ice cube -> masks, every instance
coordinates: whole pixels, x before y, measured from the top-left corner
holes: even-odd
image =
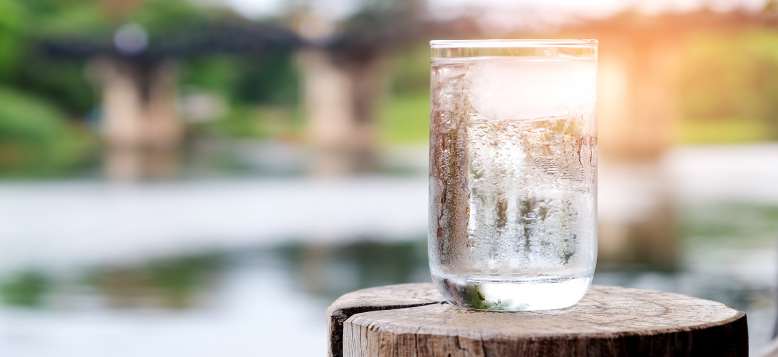
[[[533,119],[546,117],[565,116],[572,112],[591,108],[596,100],[596,62],[592,60],[531,57],[517,57],[491,58],[487,57],[472,60],[467,76],[469,87],[467,93],[471,103],[480,114],[492,121]]]

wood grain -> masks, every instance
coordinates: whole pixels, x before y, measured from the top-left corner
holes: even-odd
[[[745,314],[721,303],[670,293],[614,287],[592,286],[581,302],[567,309],[526,312],[488,312],[468,310],[446,304],[431,284],[408,284],[361,290],[344,296],[333,304],[328,311],[330,326],[330,357],[354,357],[435,356],[449,357],[556,356],[748,356],[747,322]]]
[[[342,296],[327,309],[329,340],[328,357],[343,357],[343,327],[346,320],[353,315],[366,312],[399,309],[434,304],[439,304],[444,301],[432,284],[403,284],[359,290]]]

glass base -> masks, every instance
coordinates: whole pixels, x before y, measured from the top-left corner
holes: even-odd
[[[564,278],[548,277],[544,278],[498,279],[433,275],[433,282],[438,290],[449,303],[459,306],[473,309],[495,311],[525,311],[559,309],[574,305],[584,296],[591,283],[591,277]]]

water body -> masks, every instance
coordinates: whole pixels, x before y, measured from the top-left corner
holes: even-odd
[[[276,347],[273,355],[300,356],[321,355],[326,349],[325,307],[343,293],[370,286],[430,280],[426,256],[427,182],[422,171],[419,176],[350,178],[342,180],[316,180],[303,178],[235,180],[213,179],[138,185],[115,185],[97,181],[0,184],[0,333],[0,355],[29,357],[152,356],[256,356],[256,345]],[[650,256],[599,261],[593,283],[677,292],[727,303],[748,313],[752,352],[766,342],[774,324],[778,243],[778,170],[778,145],[672,149],[656,171],[666,184],[675,243],[667,252],[672,265]],[[629,222],[657,205],[647,198],[655,195],[644,166],[607,166],[600,166],[600,213],[601,222]],[[624,244],[624,251],[646,251],[638,230],[626,232],[624,241],[613,240],[611,245]]]

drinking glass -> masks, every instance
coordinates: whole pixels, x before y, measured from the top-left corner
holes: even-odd
[[[454,41],[431,41],[431,96],[428,248],[432,280],[440,292],[451,304],[476,309],[517,311],[556,309],[571,306],[580,300],[588,289],[595,269],[597,249],[597,40],[458,40]]]

